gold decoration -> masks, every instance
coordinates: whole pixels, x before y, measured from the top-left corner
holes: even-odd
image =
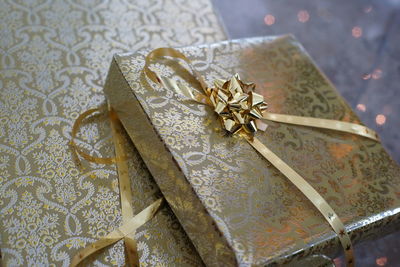
[[[255,83],[246,83],[241,80],[238,74],[236,74],[230,79],[225,81],[220,79],[214,80],[214,88],[207,88],[206,92],[208,97],[214,108],[214,111],[218,114],[224,129],[231,134],[241,133],[246,134],[252,137],[257,132],[256,119],[262,118],[262,112],[267,108],[267,104],[264,100],[263,96],[254,92],[255,87]]]

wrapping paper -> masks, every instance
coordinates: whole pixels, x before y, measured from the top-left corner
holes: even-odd
[[[105,86],[106,95],[119,116],[124,126],[191,240],[207,265],[242,266],[286,263],[310,254],[335,253],[340,246],[335,235],[326,222],[298,190],[279,172],[242,139],[225,136],[218,121],[210,108],[200,104],[195,104],[181,95],[168,91],[146,79],[142,72],[145,57],[150,51],[146,50],[135,53],[115,56]],[[257,133],[257,137],[302,176],[326,199],[342,220],[354,243],[390,231],[399,224],[400,191],[399,168],[378,142],[358,136],[327,130],[271,122],[265,133]],[[338,120],[360,123],[358,118],[337,92],[333,86],[315,65],[303,48],[292,36],[236,40],[179,49],[191,60],[194,67],[210,85],[217,78],[225,79],[238,72],[243,80],[257,83],[256,92],[265,96],[270,112]],[[198,83],[185,68],[167,59],[163,62],[156,63],[151,67],[156,73],[182,82],[201,91]]]
[[[225,35],[208,0],[193,1],[177,0],[126,1],[122,0],[76,1],[47,0],[29,1],[0,1],[0,179],[1,253],[3,266],[67,266],[77,251],[118,227],[121,221],[117,174],[115,166],[88,164],[83,162],[83,170],[79,169],[69,146],[71,128],[78,115],[89,108],[97,107],[104,102],[102,87],[113,54],[166,45],[175,46],[206,43],[225,39]],[[203,265],[201,260],[169,208],[165,206],[149,224],[139,229],[137,236],[141,266]],[[130,152],[129,165],[133,195],[134,214],[139,212],[159,196],[159,190],[132,144],[127,140],[126,146]],[[101,118],[93,118],[83,127],[77,144],[94,156],[113,156],[113,145],[108,121]],[[85,263],[91,265],[123,265],[125,261],[123,246],[120,242]]]

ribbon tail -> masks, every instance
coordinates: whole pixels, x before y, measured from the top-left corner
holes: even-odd
[[[339,131],[350,133],[362,136],[374,140],[379,141],[379,138],[376,132],[369,128],[362,125],[342,121],[326,119],[299,116],[280,114],[265,112],[264,111],[262,119],[272,121],[311,127],[321,128]]]
[[[124,141],[121,133],[122,129],[122,126],[115,112],[109,106],[109,114],[111,125],[116,158],[121,159],[116,161],[118,175],[120,194],[122,220],[125,224],[129,219],[133,217],[133,208],[131,203],[132,199],[132,193],[130,183],[126,153],[124,147]]]
[[[129,235],[124,238],[125,247],[126,251],[127,261],[127,266],[138,267],[140,266],[138,253],[137,250],[137,243],[134,236],[134,233],[130,233]]]
[[[266,159],[285,176],[305,195],[324,217],[338,236],[345,253],[345,256],[348,266],[354,266],[353,247],[349,236],[341,220],[324,198],[301,176],[287,164],[274,153],[270,150],[256,138],[252,140],[248,139],[246,140]]]
[[[152,219],[161,206],[163,200],[164,199],[160,198],[147,207],[120,227],[94,243],[82,249],[79,253],[75,255],[71,262],[70,267],[75,267],[85,259],[96,252],[108,246],[113,244],[122,239],[128,237],[128,244],[129,248],[134,250],[130,257],[138,266],[138,259],[136,247],[136,242],[131,240],[134,240],[134,235],[137,229]],[[129,254],[132,251],[128,251]]]
[[[106,236],[102,238],[90,245],[86,247],[79,251],[79,253],[74,256],[70,264],[70,267],[75,267],[77,266],[85,259],[96,252],[106,247],[115,243],[124,237],[118,231],[117,229]]]
[[[132,199],[132,194],[129,177],[128,170],[128,164],[126,160],[118,160],[116,162],[118,175],[119,179],[119,183],[121,206],[122,222],[126,223],[130,220],[128,219],[133,217],[133,209],[131,201]],[[109,115],[111,126],[116,158],[126,158],[126,152],[124,148],[124,142],[122,134],[122,126],[115,111],[108,104]],[[139,267],[139,259],[137,251],[137,244],[134,235],[136,233],[131,233],[124,237],[124,240],[127,266]]]

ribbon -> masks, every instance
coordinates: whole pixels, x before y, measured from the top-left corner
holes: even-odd
[[[323,216],[337,235],[344,250],[347,266],[354,266],[353,246],[343,223],[339,217],[323,197],[300,175],[255,137],[257,130],[266,131],[267,125],[262,121],[270,121],[311,127],[322,128],[354,134],[379,141],[377,134],[372,130],[364,126],[357,124],[335,120],[270,113],[266,111],[267,105],[263,96],[254,92],[255,84],[242,82],[237,74],[227,81],[218,79],[214,83],[213,89],[207,86],[202,76],[192,67],[191,62],[185,55],[172,48],[159,48],[150,52],[146,57],[143,72],[150,80],[187,97],[193,101],[211,106],[217,114],[223,128],[230,134],[238,134],[244,137],[253,148],[257,151],[295,185],[317,209]],[[165,57],[170,57],[186,61],[202,88],[203,92],[198,92],[183,84],[157,74],[149,68],[151,63]]]
[[[128,167],[126,159],[122,134],[122,126],[115,112],[109,106],[109,117],[111,124],[113,140],[115,148],[115,157],[106,158],[94,157],[80,150],[74,140],[84,119],[96,112],[101,112],[106,109],[100,108],[91,109],[81,114],[76,120],[72,128],[71,139],[70,143],[73,151],[81,156],[88,161],[100,164],[111,164],[116,163],[119,180],[120,198],[121,202],[122,226],[79,251],[73,258],[71,262],[70,267],[78,266],[84,259],[104,248],[117,242],[122,239],[124,240],[127,256],[127,261],[129,266],[139,266],[139,260],[136,241],[134,237],[136,230],[147,222],[152,219],[161,206],[163,199],[161,198],[157,200],[136,215],[134,216],[132,211],[133,209],[131,203],[132,195],[128,173]]]
[[[75,138],[78,132],[80,127],[83,123],[83,120],[88,117],[92,114],[96,112],[101,112],[105,109],[103,108],[94,108],[86,111],[79,115],[78,117],[75,121],[72,128],[70,144],[74,153],[78,154],[85,159],[91,162],[93,162],[99,164],[112,164],[116,162],[116,161],[115,157],[106,158],[96,157],[90,155],[80,149],[75,142]]]

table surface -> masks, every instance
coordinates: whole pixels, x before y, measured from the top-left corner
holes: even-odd
[[[230,38],[234,39],[238,38],[293,33],[347,101],[357,113],[365,125],[376,130],[380,136],[385,147],[396,161],[400,163],[400,135],[398,130],[400,123],[400,0],[338,0],[334,1],[324,0],[278,0],[213,0],[214,6],[219,12],[223,23]],[[356,246],[357,266],[400,266],[400,232],[396,232],[378,240],[365,242]],[[334,260],[338,266],[342,266],[340,257]]]

